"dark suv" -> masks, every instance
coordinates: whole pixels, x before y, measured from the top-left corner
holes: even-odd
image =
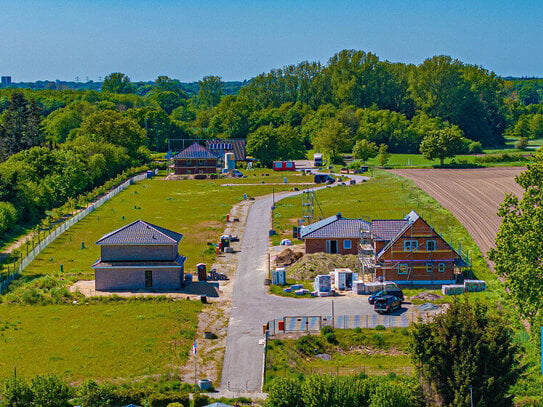
[[[368,299],[369,304],[374,304],[376,300],[377,299],[384,296],[389,295],[395,296],[396,297],[403,301],[404,297],[404,295],[401,289],[386,289],[388,290],[383,290],[378,292],[375,294],[369,296]]]
[[[326,183],[331,184],[335,182],[335,179],[331,176],[327,174],[315,174],[314,178],[314,182],[317,183]]]
[[[389,313],[398,309],[401,309],[402,301],[401,299],[395,296],[391,295],[386,295],[375,299],[374,310],[379,313]]]

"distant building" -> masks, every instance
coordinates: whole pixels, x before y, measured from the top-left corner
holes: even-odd
[[[11,76],[2,76],[1,79],[1,85],[4,87],[10,86],[12,82],[12,80]]]
[[[180,289],[184,279],[184,263],[186,258],[178,253],[178,245],[183,235],[161,227],[139,220],[105,235],[95,243],[101,247],[101,257],[93,265],[95,272],[95,287],[97,291],[153,289],[164,290]]]
[[[209,174],[218,172],[219,160],[218,155],[198,143],[195,143],[180,152],[173,157],[174,163],[174,172],[176,175],[195,174]]]
[[[224,157],[225,153],[234,153],[234,161],[244,161],[246,158],[246,139],[214,139],[206,141],[206,146],[209,150],[217,155],[221,159]]]

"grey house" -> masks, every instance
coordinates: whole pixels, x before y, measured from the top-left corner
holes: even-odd
[[[105,235],[95,243],[101,247],[101,257],[93,265],[95,272],[95,289],[104,291],[115,290],[125,290],[152,289],[164,290],[181,288],[184,277],[184,263],[186,258],[178,253],[178,245],[184,235],[139,220]]]

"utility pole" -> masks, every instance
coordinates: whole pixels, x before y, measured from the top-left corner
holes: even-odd
[[[473,407],[473,387],[470,383],[469,387],[470,397],[470,407]]]

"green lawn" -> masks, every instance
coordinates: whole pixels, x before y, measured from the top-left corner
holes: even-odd
[[[2,351],[0,355],[0,377],[4,378],[12,374],[15,367],[18,374],[27,377],[37,374],[53,373],[70,380],[130,377],[171,372],[186,362],[194,336],[201,304],[195,301],[135,301],[90,305],[17,306],[0,305],[0,339]]]
[[[302,339],[272,339],[268,342],[265,381],[267,386],[277,377],[317,374],[350,375],[362,373],[370,375],[382,375],[393,373],[400,375],[409,375],[414,371],[408,352],[408,330],[399,328],[392,328],[384,330],[369,329],[353,330],[335,330],[336,343],[330,343],[321,335],[311,335],[311,345],[307,347],[311,353],[303,353],[297,345]],[[331,360],[324,360],[314,355],[313,348],[317,353],[331,355]]]
[[[279,181],[279,176],[262,177],[263,170],[247,178],[237,179],[167,181],[157,178],[140,182],[123,191],[75,225],[49,245],[25,271],[26,275],[58,275],[62,264],[65,276],[77,276],[88,279],[93,277],[91,266],[99,257],[99,247],[94,244],[101,236],[138,219],[146,221],[182,233],[184,237],[179,247],[180,253],[187,255],[186,271],[190,272],[198,262],[213,262],[214,254],[206,242],[217,242],[226,225],[225,217],[233,205],[243,199],[243,193],[249,197],[256,196],[292,189],[293,185],[266,185],[273,181]],[[240,186],[224,187],[223,183],[236,183]],[[299,177],[303,182],[305,176],[289,174],[289,178]],[[243,185],[250,183],[259,183],[266,182],[260,185]]]
[[[503,289],[494,274],[490,272],[483,258],[479,249],[469,234],[455,217],[430,196],[416,186],[412,181],[381,170],[376,170],[373,177],[369,181],[352,186],[327,188],[314,192],[322,212],[315,204],[315,218],[328,217],[340,212],[347,218],[357,218],[361,217],[367,220],[380,219],[401,219],[413,209],[428,221],[430,225],[450,243],[468,253],[473,261],[473,269],[476,276],[487,281],[490,291],[498,290],[499,294],[503,293]],[[301,196],[295,196],[279,201],[276,206],[274,221],[274,227],[279,235],[273,241],[277,241],[283,238],[292,238],[292,228],[301,216],[302,211]],[[487,292],[483,296],[492,295]]]

